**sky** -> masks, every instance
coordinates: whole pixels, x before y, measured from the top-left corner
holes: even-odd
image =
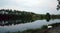
[[[56,1],[58,0],[0,0],[0,9],[14,9],[23,11],[32,12],[39,14],[46,14],[47,12],[51,14],[60,14],[60,11],[58,11],[56,10],[58,2]]]

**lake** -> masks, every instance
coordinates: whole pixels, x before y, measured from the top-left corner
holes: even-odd
[[[32,29],[36,29],[40,28],[44,25],[47,25],[56,23],[60,23],[60,19],[52,19],[50,20],[35,20],[33,21],[29,20],[31,21],[23,20],[16,20],[4,21],[0,21],[0,33],[11,32],[24,31],[25,30]]]

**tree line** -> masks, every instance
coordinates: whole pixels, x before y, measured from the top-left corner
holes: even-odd
[[[56,18],[60,18],[60,15],[50,15],[50,13],[42,14],[38,14],[31,12],[22,11],[9,9],[1,9],[0,12],[0,20],[15,20],[24,19],[29,20],[27,19],[31,20],[32,18],[32,20],[41,19],[49,19]]]

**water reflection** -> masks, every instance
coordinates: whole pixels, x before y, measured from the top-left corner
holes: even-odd
[[[47,21],[48,22],[52,19],[49,18],[45,20]]]
[[[29,29],[36,29],[41,28],[41,26],[49,24],[58,23],[60,23],[60,19],[54,19],[56,20],[51,20],[48,22],[45,20],[38,20],[32,21],[30,20],[29,24],[28,21],[24,20],[26,21],[21,20],[17,20],[5,21],[0,21],[0,32],[4,33],[5,32],[9,32],[7,31],[11,32],[22,31]]]
[[[4,26],[7,25],[8,26],[13,24],[14,25],[22,23],[32,22],[32,20],[10,20],[8,21],[0,21],[0,26]]]
[[[0,26],[5,26],[14,25],[24,23],[29,23],[34,21],[36,20],[31,20],[22,19],[18,20],[14,20],[4,21],[0,21]],[[51,19],[46,19],[47,22],[51,21],[49,20]]]

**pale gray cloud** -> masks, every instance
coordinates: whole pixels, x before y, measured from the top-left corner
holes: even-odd
[[[60,11],[57,12],[56,8],[57,4],[57,0],[0,0],[0,9],[3,8],[14,9],[21,10],[25,10],[29,12],[33,12],[41,14],[39,13],[47,13],[48,12],[54,14],[58,14]],[[55,11],[55,12],[54,13],[54,11]]]

